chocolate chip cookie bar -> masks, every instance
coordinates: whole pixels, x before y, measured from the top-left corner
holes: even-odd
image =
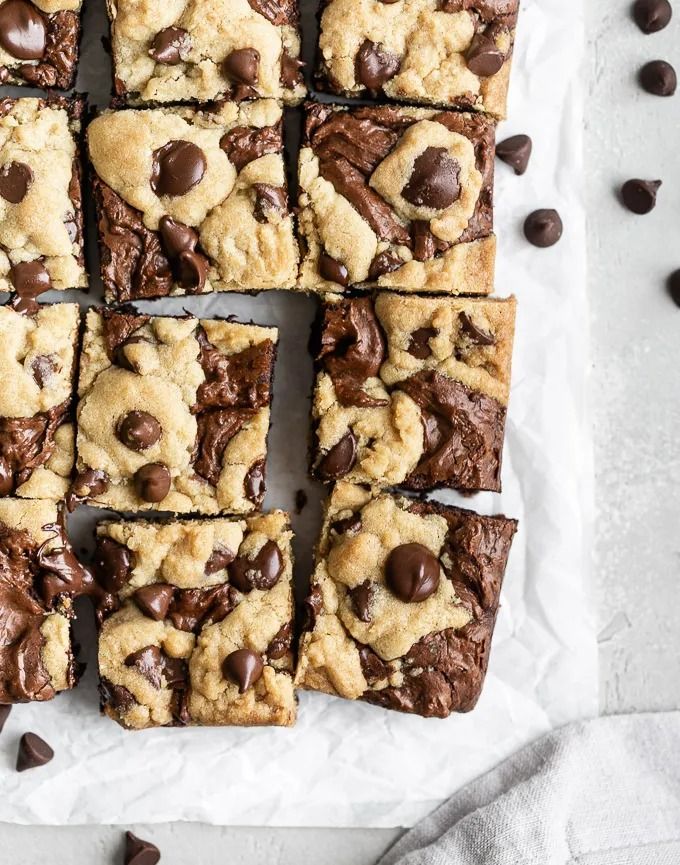
[[[340,291],[347,286],[375,286],[405,291],[456,294],[487,294],[492,291],[496,241],[492,233],[493,213],[494,125],[487,117],[472,114],[386,106],[349,109],[308,103],[299,171],[299,225],[304,250],[298,287],[319,292]]]
[[[74,459],[74,429],[71,410],[75,382],[76,360],[80,316],[77,304],[38,305],[34,301],[28,309],[26,304],[19,305],[19,312],[8,305],[0,307],[0,471],[0,497],[15,496],[34,499],[62,499],[68,490]]]
[[[281,100],[287,104],[297,104],[306,94],[300,59],[299,13],[297,0],[213,0],[209,3],[193,0],[178,5],[151,0],[141,3],[130,0],[108,0],[116,93],[134,103],[205,102],[225,98],[236,100],[265,97]]]
[[[384,96],[395,100],[467,110],[479,110],[501,118],[505,116],[512,52],[520,0],[324,0],[320,17],[318,86],[346,97]]]
[[[81,0],[0,0],[0,84],[28,85],[45,89],[70,89],[74,83],[78,58],[81,26],[80,16]]]
[[[479,697],[485,676],[503,576],[517,523],[502,516],[485,517],[467,510],[382,494],[374,496],[365,488],[340,481],[329,500],[307,604],[309,622],[301,641],[296,678],[296,687],[320,691],[348,699],[360,699],[390,709],[438,718],[473,709]]]
[[[243,520],[201,520],[165,523],[133,522],[109,522],[98,525],[94,571],[103,590],[112,594],[113,602],[101,617],[99,640],[100,690],[104,712],[123,726],[132,729],[169,725],[293,725],[296,713],[291,645],[293,618],[291,532],[287,513],[277,511]]]
[[[57,506],[54,502],[42,500],[25,501],[14,499],[0,499],[0,651],[0,704],[51,700],[58,692],[73,687],[78,676],[71,639],[72,596],[91,587],[91,576],[78,562],[65,536]]]
[[[218,291],[246,291],[294,287],[297,273],[298,251],[289,210],[283,154],[281,106],[272,99],[239,104],[225,103],[208,111],[183,108],[111,111],[96,117],[88,128],[89,153],[95,174],[93,180],[98,219],[102,274],[106,299],[110,302],[169,295]]]
[[[78,386],[77,433],[77,473],[68,496],[69,508],[81,500],[123,511],[151,509],[180,513],[246,513],[259,510],[265,493],[265,462],[273,374],[278,330],[226,320],[143,316],[130,307],[118,310],[92,309],[87,315]]]
[[[422,491],[448,486],[466,491],[481,490],[500,491],[503,441],[510,380],[516,299],[426,298],[384,292],[373,299],[366,297],[344,298],[336,296],[324,304],[313,343],[318,374],[313,399],[314,436],[313,471],[321,481],[345,480],[382,487],[396,486]]]
[[[31,300],[48,289],[86,288],[87,280],[84,264],[81,189],[81,174],[78,143],[84,102],[80,98],[50,97],[46,99],[28,98],[0,98],[0,291],[12,291]]]

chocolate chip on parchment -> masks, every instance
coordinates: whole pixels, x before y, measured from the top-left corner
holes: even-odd
[[[639,179],[632,179],[625,182],[621,189],[621,195],[622,201],[626,208],[632,212],[639,215],[643,215],[652,211],[656,205],[657,192],[662,183],[660,180],[654,181],[647,181]]]
[[[526,172],[532,151],[532,139],[527,135],[519,134],[503,140],[496,145],[496,156],[502,161],[512,167],[516,175],[520,176]]]
[[[126,840],[125,844],[124,865],[156,865],[160,861],[161,855],[159,849],[150,842],[139,838],[131,832],[127,831],[125,835]]]
[[[677,75],[673,66],[668,62],[661,60],[655,60],[647,63],[640,69],[639,76],[639,81],[644,90],[650,94],[665,97],[674,95],[677,89]]]
[[[22,772],[29,769],[40,767],[50,762],[54,756],[54,752],[47,742],[37,735],[31,732],[24,733],[20,740],[16,764],[16,772]]]
[[[561,238],[563,231],[563,224],[559,213],[553,209],[540,209],[531,213],[526,219],[524,225],[524,233],[527,240],[533,245],[540,248],[547,248],[556,244]]]
[[[633,16],[636,23],[642,32],[646,34],[653,34],[665,28],[669,23],[672,17],[672,8],[669,0],[636,0],[633,6]]]

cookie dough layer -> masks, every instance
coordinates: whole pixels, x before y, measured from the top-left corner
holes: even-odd
[[[468,491],[501,489],[501,467],[506,411],[509,393],[516,299],[423,298],[382,292],[375,298],[333,299],[325,304],[316,341],[317,377],[313,401],[315,433],[314,473],[323,481],[343,479],[382,487],[397,486],[422,491],[444,486]]]
[[[1,0],[0,5],[0,84],[28,85],[44,89],[55,88],[66,90],[74,85],[78,57],[81,26],[80,16],[81,2],[74,0]]]
[[[293,725],[296,716],[291,645],[293,617],[291,530],[287,513],[278,511],[244,520],[203,520],[165,523],[113,522],[98,525],[95,572],[102,589],[115,592],[115,600],[102,621],[99,637],[99,666],[103,712],[125,727],[133,729],[171,725]]]
[[[278,334],[276,329],[219,320],[158,317],[138,314],[131,307],[118,311],[104,309],[88,311],[80,369],[77,420],[77,475],[71,488],[70,505],[83,498],[122,511],[153,509],[182,513],[246,513],[260,509],[265,491],[265,461],[273,372]]]
[[[309,103],[300,158],[299,225],[304,251],[298,284],[301,288],[318,292],[337,291],[349,286],[374,286],[404,291],[455,294],[487,294],[492,292],[496,242],[493,233],[494,124],[480,115],[388,106],[348,109]]]
[[[0,291],[14,291],[20,294],[34,296],[50,288],[60,289],[88,287],[84,265],[81,190],[81,174],[78,142],[84,101],[79,98],[51,97],[47,99],[0,99]]]
[[[300,62],[299,12],[296,0],[192,0],[178,3],[164,3],[159,0],[108,0],[116,93],[134,102],[207,102],[225,97],[236,100],[261,97],[273,98],[289,104],[299,104],[306,92]]]
[[[348,97],[383,95],[395,100],[485,112],[500,118],[505,118],[512,52],[520,0],[443,0],[399,0],[391,2],[376,0],[326,0],[320,18],[318,83],[321,88]]]
[[[483,517],[470,511],[382,494],[374,496],[365,488],[340,481],[328,502],[307,604],[309,621],[301,641],[295,686],[430,717],[441,717],[473,709],[479,697],[485,676],[503,576],[517,522],[501,516]]]
[[[283,153],[281,106],[274,100],[259,100],[243,104],[225,103],[211,111],[175,108],[107,112],[94,119],[88,128],[89,155],[95,172],[94,183],[105,295],[108,301],[216,291],[250,291],[294,287],[298,265],[298,249],[289,210]]]

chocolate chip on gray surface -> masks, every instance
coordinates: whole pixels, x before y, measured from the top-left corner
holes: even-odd
[[[207,168],[207,162],[204,152],[192,142],[184,140],[174,140],[167,143],[153,152],[152,167],[150,182],[153,191],[159,196],[171,196],[175,197],[184,195],[188,192],[202,180]]]
[[[295,494],[295,511],[297,515],[301,514],[308,502],[308,497],[306,491],[302,489],[298,489]]]
[[[356,77],[358,82],[367,89],[375,93],[379,92],[385,83],[393,78],[399,71],[401,64],[399,57],[388,52],[378,44],[366,39],[362,44],[356,56]]]
[[[253,86],[257,84],[259,79],[260,53],[254,48],[243,48],[231,51],[224,60],[222,66],[222,70],[225,76],[232,82]]]
[[[632,212],[639,215],[647,214],[653,210],[656,205],[657,193],[663,182],[659,180],[655,181],[649,181],[638,179],[632,179],[625,182],[621,189],[621,196],[623,204]]]
[[[261,656],[253,650],[247,649],[241,649],[230,653],[225,659],[222,667],[224,676],[238,686],[239,693],[243,694],[257,682],[262,674],[264,666]]]
[[[189,34],[185,29],[171,26],[163,29],[153,39],[149,54],[156,62],[166,65],[179,65],[191,49],[191,39]]]
[[[655,33],[663,29],[670,23],[672,16],[672,8],[669,0],[636,0],[633,6],[633,16],[636,23],[642,32],[646,34],[650,34]]]
[[[667,284],[669,295],[677,306],[680,307],[680,270],[675,270],[670,276]]]
[[[673,66],[668,62],[661,60],[654,60],[644,65],[641,69],[639,75],[639,81],[644,90],[651,94],[664,97],[673,96],[677,89],[677,75]]]
[[[1,734],[11,712],[12,706],[7,704],[0,704],[0,732]]]
[[[516,175],[521,176],[526,172],[531,155],[533,146],[531,138],[527,135],[522,134],[518,134],[505,139],[496,144],[496,156],[502,161],[512,167]]]
[[[533,245],[540,248],[547,248],[556,244],[561,238],[563,231],[563,224],[559,213],[553,209],[540,209],[531,213],[526,219],[524,225],[524,233],[527,240]]]
[[[13,161],[0,167],[0,196],[12,204],[18,204],[24,199],[33,181],[34,177],[33,172],[29,165],[21,162]]]
[[[54,752],[47,742],[35,733],[27,732],[22,735],[19,744],[16,763],[16,772],[22,772],[31,769],[44,766],[52,760],[54,756]]]
[[[160,852],[157,846],[148,841],[139,838],[129,831],[125,832],[125,844],[124,865],[157,865],[161,858]]]
[[[385,568],[385,574],[387,583],[392,592],[401,600],[408,603],[422,602],[432,595],[438,589],[440,577],[440,566],[437,557],[424,545],[417,543],[407,543],[399,546],[392,550],[388,556]]]

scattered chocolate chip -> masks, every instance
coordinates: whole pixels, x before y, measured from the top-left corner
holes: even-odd
[[[505,61],[505,57],[494,41],[480,31],[473,38],[466,56],[466,63],[469,70],[479,77],[490,77],[499,72]]]
[[[359,514],[352,514],[351,516],[337,521],[333,522],[330,527],[332,531],[339,535],[348,534],[353,535],[360,531],[362,526],[361,518]]]
[[[191,142],[183,140],[173,140],[153,152],[152,169],[150,184],[156,195],[181,196],[188,192],[201,181],[207,168],[207,162],[204,152],[196,145]]]
[[[157,865],[161,857],[159,849],[150,842],[140,839],[132,833],[128,831],[124,834],[126,839],[125,844],[124,865]]]
[[[100,700],[102,708],[108,708],[116,713],[120,716],[124,715],[136,705],[136,700],[130,691],[123,686],[115,684],[103,677],[100,680],[99,688]]]
[[[533,245],[540,248],[547,248],[556,244],[561,238],[563,231],[563,223],[557,211],[553,209],[540,209],[531,213],[526,219],[524,225],[524,233],[527,240]]]
[[[154,583],[138,588],[133,595],[133,600],[144,615],[155,621],[161,621],[166,618],[175,593],[175,586],[165,583]]]
[[[159,441],[162,433],[162,427],[158,420],[148,412],[142,411],[130,411],[120,422],[117,429],[117,437],[127,448],[139,452],[147,449]]]
[[[639,81],[644,90],[653,95],[665,97],[674,95],[677,89],[677,75],[673,66],[668,62],[661,60],[654,60],[644,65],[641,69],[639,75]]]
[[[45,18],[33,4],[24,0],[8,0],[0,6],[0,46],[14,58],[22,60],[39,60],[44,57],[47,40],[47,30]]]
[[[244,595],[254,589],[265,590],[271,589],[278,581],[283,570],[283,557],[277,544],[273,540],[268,540],[253,559],[246,556],[239,556],[228,566],[229,582]]]
[[[155,645],[150,645],[130,654],[125,658],[124,662],[127,667],[134,667],[155,689],[160,689],[162,683],[163,663],[163,654],[160,648]]]
[[[259,77],[260,54],[256,49],[252,48],[235,49],[227,55],[222,64],[222,70],[224,75],[232,82],[253,86],[258,83]]]
[[[108,489],[109,483],[109,478],[107,474],[100,470],[88,468],[78,473],[72,482],[66,497],[67,511],[72,512],[80,501],[94,498]]]
[[[355,59],[355,74],[357,81],[367,89],[375,93],[379,92],[385,83],[393,78],[399,71],[401,64],[400,58],[388,52],[372,41],[366,39],[360,47]]]
[[[393,671],[389,664],[385,663],[369,646],[358,644],[358,649],[361,667],[363,673],[369,685],[379,681],[387,679]]]
[[[33,181],[34,177],[32,170],[27,164],[20,162],[14,161],[3,165],[0,169],[0,196],[12,204],[18,204],[24,199]]]
[[[171,476],[167,467],[160,463],[150,463],[144,465],[137,470],[134,476],[134,483],[137,494],[143,500],[150,503],[157,503],[162,501],[167,495],[170,489],[171,483]]]
[[[636,0],[633,7],[633,16],[636,23],[642,32],[646,34],[650,34],[655,33],[665,28],[669,23],[672,17],[672,8],[669,0]]]
[[[366,579],[364,582],[350,590],[349,594],[352,602],[353,609],[357,617],[361,622],[368,623],[372,622],[371,607],[375,591],[375,584]]]
[[[205,565],[204,572],[207,575],[212,575],[225,569],[236,557],[235,553],[225,546],[221,544],[214,548]]]
[[[93,565],[98,582],[109,592],[114,593],[119,591],[129,580],[134,566],[134,553],[125,545],[120,543],[112,538],[102,535],[97,538],[97,544],[93,559]]]
[[[459,199],[461,189],[459,181],[460,167],[444,147],[428,147],[415,160],[412,173],[409,180],[400,193],[407,201],[415,206],[443,210]]]
[[[368,275],[370,280],[374,281],[384,274],[392,272],[400,268],[405,262],[401,259],[397,253],[387,250],[375,256],[370,266]]]
[[[10,270],[10,279],[16,292],[16,298],[12,304],[16,312],[35,312],[38,308],[36,300],[41,294],[51,289],[52,285],[50,276],[41,260],[37,259],[29,262],[20,262],[12,264]]]
[[[261,503],[266,491],[265,474],[265,466],[264,461],[259,460],[251,466],[246,476],[244,484],[246,497],[252,502],[257,504]]]
[[[410,341],[407,349],[408,353],[417,359],[424,360],[430,357],[432,353],[429,343],[430,339],[436,337],[438,332],[435,328],[424,327],[416,330],[411,333]]]
[[[37,735],[30,732],[23,734],[20,740],[16,764],[16,771],[21,772],[30,769],[42,766],[50,762],[54,756],[54,752],[47,742]]]
[[[501,160],[513,168],[516,175],[522,175],[526,172],[532,151],[532,141],[530,137],[523,134],[519,134],[508,138],[496,144],[496,156]]]
[[[303,489],[298,489],[295,494],[295,508],[296,514],[300,514],[305,507],[307,503],[308,499],[307,494]]]
[[[656,205],[657,192],[662,183],[660,180],[654,181],[647,181],[639,179],[632,179],[625,182],[621,189],[621,197],[624,205],[632,212],[639,215],[643,215],[652,211]]]
[[[224,677],[237,685],[241,694],[242,694],[256,683],[262,674],[264,666],[261,656],[257,653],[249,649],[240,649],[229,654],[225,659],[222,666]]]
[[[266,654],[268,660],[279,660],[287,655],[291,648],[293,632],[293,622],[288,622],[281,627],[277,633],[272,639],[267,649]]]
[[[11,712],[12,706],[4,704],[0,704],[0,733],[1,733],[9,716]]]
[[[349,282],[349,274],[346,266],[323,251],[319,257],[318,268],[322,279],[337,283],[343,286],[347,286]]]
[[[254,183],[252,188],[255,194],[254,215],[256,220],[261,223],[265,223],[269,221],[269,213],[275,213],[281,215],[287,213],[287,198],[286,191],[283,187],[262,183]]]
[[[178,590],[167,617],[177,629],[189,632],[199,632],[206,622],[215,623],[222,621],[234,608],[238,601],[236,593],[231,585],[225,583],[202,589],[184,589]]]
[[[461,329],[467,336],[471,342],[477,345],[482,345],[489,346],[495,344],[495,338],[493,334],[485,331],[476,325],[466,311],[459,314],[459,318]]]
[[[57,367],[53,357],[48,355],[39,355],[31,362],[31,372],[34,379],[40,388],[43,388],[48,380],[53,374]]]
[[[348,431],[324,456],[318,466],[317,473],[323,480],[336,480],[347,474],[353,467],[356,461],[357,453],[357,440],[352,432]]]
[[[191,47],[191,40],[188,32],[182,28],[170,26],[157,33],[153,40],[149,54],[156,62],[166,65],[177,65],[185,59]]]
[[[390,552],[386,562],[385,569],[386,581],[388,586],[396,597],[407,603],[422,602],[432,595],[437,590],[440,579],[440,566],[437,557],[426,547],[418,543],[407,543],[397,547]]]
[[[306,64],[298,58],[290,56],[284,47],[281,57],[281,65],[280,78],[281,82],[285,88],[291,89],[295,87],[303,81],[302,70]]]
[[[677,306],[680,307],[680,270],[677,270],[672,273],[668,280],[668,291],[672,299]]]

